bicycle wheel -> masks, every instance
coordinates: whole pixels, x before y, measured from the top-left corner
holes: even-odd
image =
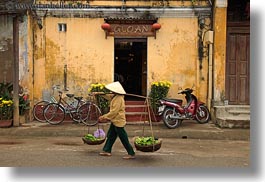
[[[97,105],[93,103],[88,102],[88,103],[82,105],[78,108],[78,112],[80,117],[81,122],[88,126],[93,126],[97,124],[98,122],[98,117],[102,115],[101,111]]]
[[[78,122],[80,122],[80,116],[78,112],[78,105],[80,106],[86,103],[84,101],[80,101],[79,105],[75,100],[76,103],[69,104],[71,105],[66,107],[68,108],[66,110],[70,111],[69,112],[70,117],[73,121]]]
[[[40,101],[35,104],[33,108],[33,115],[36,120],[40,122],[44,122],[42,123],[46,122],[46,119],[44,117],[43,113],[45,108],[49,103],[50,102],[46,101],[42,100],[44,101]]]
[[[76,122],[79,122],[80,120],[79,114],[75,111],[70,111],[69,115],[72,120]]]
[[[47,105],[44,110],[44,117],[48,123],[53,124],[51,125],[56,125],[62,123],[60,122],[64,121],[65,117],[65,111],[63,107],[59,104],[55,103],[51,103]]]

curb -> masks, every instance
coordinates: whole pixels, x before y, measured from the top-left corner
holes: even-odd
[[[169,129],[162,123],[156,123],[152,124],[152,131],[150,126],[142,123],[128,123],[125,128],[129,137],[142,136],[150,136],[154,135],[154,137],[163,138],[189,139],[194,139],[217,140],[250,140],[250,129],[221,129],[214,125],[210,123],[204,124],[199,124],[192,122],[187,122],[182,124],[179,128],[173,129]],[[103,127],[106,133],[108,128],[109,124],[105,123],[99,126],[88,127],[70,122],[66,122],[59,125],[52,125],[45,123],[41,123],[33,121],[33,122],[23,124],[19,127],[4,128],[0,128],[0,136],[11,136],[34,137],[61,137],[65,136],[72,137],[82,137],[85,133],[90,133],[99,127]]]

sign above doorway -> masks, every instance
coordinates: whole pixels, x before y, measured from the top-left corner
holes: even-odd
[[[105,19],[105,23],[103,23],[101,27],[105,32],[105,37],[109,36],[113,36],[117,38],[135,38],[135,37],[139,38],[154,37],[156,38],[156,33],[161,27],[161,25],[156,20],[128,19]]]

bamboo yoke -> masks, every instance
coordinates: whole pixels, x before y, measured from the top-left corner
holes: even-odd
[[[145,99],[145,102],[147,106],[148,116],[150,126],[152,138],[154,138],[154,135],[152,126],[151,115],[151,111],[153,115],[155,115],[153,110],[151,109],[150,108],[149,100],[152,98],[144,96],[134,94],[126,93],[127,94],[123,94],[127,96],[132,96]],[[101,95],[114,94],[111,92],[112,93],[97,92],[93,92],[92,95],[94,94],[95,95]],[[144,135],[144,129],[146,120],[145,122],[144,120],[143,133],[143,137]],[[154,148],[154,145],[153,146]]]

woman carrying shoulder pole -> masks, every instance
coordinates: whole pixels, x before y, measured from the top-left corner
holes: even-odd
[[[118,136],[122,143],[128,154],[128,155],[124,156],[123,159],[134,159],[135,157],[135,153],[132,146],[129,141],[127,133],[124,127],[125,127],[126,123],[125,110],[125,103],[124,96],[126,93],[121,84],[117,81],[106,85],[105,88],[106,88],[112,92],[112,94],[102,95],[105,98],[110,101],[110,111],[107,113],[99,117],[100,122],[108,120],[112,122],[111,123],[109,129],[107,133],[107,139],[102,152],[99,153],[99,155],[104,156],[111,156],[112,148],[112,147]],[[102,94],[100,93],[93,93],[96,94]]]

